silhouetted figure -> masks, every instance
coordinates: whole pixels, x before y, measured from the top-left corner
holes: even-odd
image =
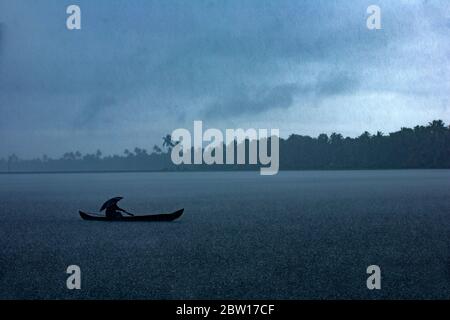
[[[107,207],[105,211],[105,214],[107,218],[119,218],[123,217],[121,213],[122,212],[126,213],[126,211],[125,210],[121,208],[115,203]]]
[[[130,213],[123,209],[119,207],[118,207],[117,203],[124,197],[116,197],[111,199],[110,199],[104,203],[100,209],[100,211],[101,211],[105,210],[105,214],[107,218],[115,219],[117,218],[121,218],[123,217],[121,213],[122,212],[127,214],[131,216],[133,216],[134,215]]]

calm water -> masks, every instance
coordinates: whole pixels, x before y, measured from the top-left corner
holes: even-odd
[[[156,173],[0,175],[0,298],[121,298],[168,299],[177,298],[204,299],[213,298],[274,299],[329,298],[450,298],[450,170],[407,170],[396,171],[282,172],[276,176],[264,177],[255,172],[228,173]],[[125,196],[121,206],[135,213],[168,212],[185,207],[185,215],[175,223],[110,223],[81,221],[77,210],[96,211],[104,200],[117,195]],[[380,265],[382,273],[382,290],[370,292],[366,287],[366,267],[373,264]],[[80,265],[82,273],[82,290],[66,290],[66,267],[72,264]]]

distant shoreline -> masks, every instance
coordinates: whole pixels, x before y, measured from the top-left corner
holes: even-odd
[[[0,175],[10,175],[33,174],[86,174],[93,173],[97,174],[118,173],[196,173],[203,172],[201,173],[209,172],[207,173],[224,172],[254,172],[259,170],[257,169],[244,169],[240,170],[102,170],[80,171],[26,171],[4,172],[0,172]],[[326,172],[333,171],[396,171],[419,170],[450,170],[450,168],[357,168],[355,169],[299,169],[295,170],[291,169],[286,170],[280,169],[280,172],[294,172],[305,171],[303,172],[320,171]]]
[[[366,131],[357,138],[349,138],[337,133],[329,135],[321,134],[315,138],[295,134],[291,134],[287,139],[280,139],[276,152],[276,170],[286,171],[377,170],[432,169],[450,169],[450,127],[441,120],[435,120],[424,126],[419,125],[412,128],[404,128],[386,135],[378,131],[374,136]],[[53,173],[93,173],[156,172],[195,172],[218,171],[252,171],[267,167],[272,167],[272,162],[252,160],[250,158],[251,140],[247,139],[234,145],[230,150],[224,144],[221,154],[209,164],[191,164],[197,162],[191,157],[196,151],[191,147],[190,156],[180,162],[172,160],[172,149],[175,145],[170,135],[166,135],[162,148],[154,145],[152,153],[137,147],[132,151],[126,149],[122,155],[113,155],[103,156],[100,150],[93,154],[83,154],[79,151],[67,152],[59,159],[53,159],[46,157],[31,159],[21,159],[13,153],[6,159],[0,157],[0,174]],[[228,156],[232,157],[234,161],[227,161]]]

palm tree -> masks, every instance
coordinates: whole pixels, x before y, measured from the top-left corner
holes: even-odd
[[[66,161],[76,160],[75,159],[75,154],[72,152],[66,152],[65,154],[64,152],[62,159]]]
[[[445,128],[445,123],[441,120],[435,120],[429,123],[429,127],[438,128],[440,129]]]
[[[163,147],[167,147],[169,149],[175,146],[174,141],[173,143],[172,138],[170,134],[167,134],[166,136],[162,138],[163,140]]]
[[[160,147],[156,145],[153,146],[153,150],[156,154],[160,154],[162,151]]]
[[[134,151],[136,155],[136,156],[141,157],[141,156],[145,156],[147,155],[147,151],[146,149],[142,149],[137,147],[135,147]]]
[[[180,143],[180,141],[173,141],[171,136],[172,135],[168,134],[164,137],[163,138],[163,147],[167,147],[168,151],[170,152],[172,148]]]

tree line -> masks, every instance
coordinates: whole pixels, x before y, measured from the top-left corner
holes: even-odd
[[[316,137],[293,134],[286,139],[280,139],[280,170],[383,169],[438,168],[450,168],[450,126],[446,126],[442,120],[435,120],[424,126],[416,126],[412,128],[402,128],[398,131],[387,134],[380,132],[373,134],[366,132],[355,138],[345,137],[338,133],[334,133],[330,135],[322,134]],[[260,165],[187,165],[175,166],[171,161],[170,154],[173,146],[177,143],[172,141],[170,135],[166,135],[163,139],[162,146],[154,145],[151,152],[138,147],[131,151],[127,149],[122,155],[108,155],[104,156],[100,150],[91,154],[82,154],[77,151],[64,153],[58,160],[45,156],[34,159],[21,159],[14,154],[0,160],[0,172],[54,172],[113,171],[135,171],[224,170],[258,170]]]

